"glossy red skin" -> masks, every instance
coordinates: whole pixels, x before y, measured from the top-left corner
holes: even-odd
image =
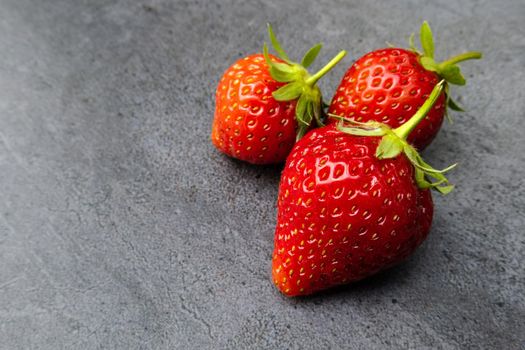
[[[216,93],[216,105],[211,137],[213,144],[220,150],[229,156],[255,164],[267,164],[284,162],[295,142],[297,124],[295,118],[295,109],[296,101],[279,102],[272,97],[272,93],[285,84],[276,81],[271,77],[263,55],[255,54],[239,60],[226,70],[218,85]],[[278,58],[271,56],[272,61],[282,62]]]
[[[430,190],[420,190],[415,184],[413,167],[404,154],[392,159],[379,160],[374,155],[380,138],[349,135],[338,131],[335,125],[313,130],[297,143],[288,158],[282,174],[278,199],[278,213],[272,271],[274,283],[285,295],[294,296],[310,294],[328,288],[362,279],[398,263],[410,255],[426,238],[431,226],[433,207]]]
[[[329,113],[350,118],[364,122],[372,120],[381,122],[395,128],[405,123],[419,108],[426,100],[434,87],[440,80],[439,76],[435,73],[424,69],[419,62],[417,54],[408,50],[396,48],[387,48],[368,53],[355,62],[345,74],[338,88],[329,108]],[[408,137],[408,141],[420,151],[430,144],[437,134],[442,124],[445,113],[445,95],[443,92],[426,117],[413,131]],[[336,122],[333,118],[331,122]]]

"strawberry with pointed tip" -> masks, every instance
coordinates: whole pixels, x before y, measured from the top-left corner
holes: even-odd
[[[324,67],[314,75],[310,75],[307,69],[314,61],[323,45],[319,44],[312,47],[305,55],[300,64],[291,61],[277,40],[270,25],[267,26],[271,43],[277,53],[277,57],[269,54],[265,43],[263,49],[263,54],[250,55],[239,60],[226,70],[218,85],[216,93],[216,105],[211,137],[213,143],[219,150],[232,157],[256,164],[283,163],[297,139],[300,139],[314,123],[322,126],[322,94],[316,82],[344,57],[346,52],[342,51]]]
[[[424,162],[415,149],[406,140],[411,131],[419,124],[441,95],[444,85],[442,81],[436,85],[429,98],[417,112],[403,125],[395,129],[378,122],[360,123],[343,118],[339,123],[312,130],[295,145],[287,160],[281,179],[278,200],[278,213],[272,271],[274,284],[287,296],[307,295],[324,289],[362,279],[394,265],[408,257],[423,241],[429,232],[433,213],[432,197],[429,188],[448,194],[453,188],[442,173],[453,167],[439,171]]]
[[[345,74],[338,88],[329,108],[329,114],[353,119],[359,122],[374,121],[382,122],[394,128],[398,127],[407,121],[410,115],[420,108],[436,84],[443,78],[446,82],[445,89],[433,108],[408,138],[409,142],[421,150],[430,144],[438,132],[446,114],[447,106],[456,111],[463,111],[450,97],[449,90],[449,84],[464,85],[466,82],[457,63],[467,60],[481,58],[481,52],[468,52],[451,58],[441,63],[436,62],[434,58],[434,42],[430,27],[425,20],[421,28],[420,38],[423,49],[422,53],[417,50],[414,45],[413,34],[410,39],[411,50],[399,48],[385,48],[368,53],[356,61]]]

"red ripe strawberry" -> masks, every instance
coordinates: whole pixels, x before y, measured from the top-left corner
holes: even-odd
[[[316,74],[310,75],[306,69],[315,59],[321,48],[321,44],[317,44],[306,53],[300,64],[292,62],[281,47],[270,26],[268,28],[270,39],[278,57],[270,56],[265,43],[262,54],[255,54],[239,60],[226,71],[220,81],[216,93],[216,107],[211,136],[213,144],[227,155],[255,164],[265,164],[283,162],[295,143],[309,129],[313,119],[321,126],[322,108],[322,96],[316,82],[345,56],[346,52],[342,51]]]
[[[404,126],[393,130],[383,124],[375,123],[350,127],[334,124],[313,130],[296,144],[288,158],[281,179],[278,201],[278,214],[272,272],[274,283],[287,296],[305,295],[334,286],[359,280],[400,262],[412,253],[425,240],[431,225],[433,209],[430,187],[447,194],[452,188],[441,172],[431,168],[404,139],[425,115],[442,93],[443,83],[439,83],[423,106]],[[428,181],[431,177],[439,181],[433,183]]]
[[[431,30],[427,22],[423,22],[420,38],[424,52],[420,53],[415,48],[411,37],[411,50],[396,48],[385,48],[368,53],[356,61],[345,74],[333,98],[328,113],[364,122],[372,120],[384,123],[395,128],[405,123],[408,119],[425,101],[435,85],[442,79],[451,84],[464,85],[466,81],[456,64],[464,60],[481,58],[481,52],[469,52],[452,58],[441,63],[437,63],[434,59],[434,45]],[[440,97],[434,107],[408,138],[408,141],[418,149],[422,149],[429,145],[438,132],[446,113],[446,105],[455,110],[462,111],[448,95],[448,84]]]

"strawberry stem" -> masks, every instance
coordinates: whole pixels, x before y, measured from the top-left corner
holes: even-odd
[[[316,73],[308,78],[305,82],[308,86],[312,86],[323,76],[329,71],[345,56],[347,52],[344,50],[340,51],[335,57]]]
[[[425,118],[428,113],[432,108],[444,89],[445,80],[441,80],[434,88],[431,93],[429,97],[413,116],[405,123],[392,131],[401,139],[405,140],[414,128]]]
[[[471,51],[473,52],[468,52],[458,55],[440,63],[443,66],[450,65],[473,59],[481,59],[482,57],[482,53],[477,51]]]

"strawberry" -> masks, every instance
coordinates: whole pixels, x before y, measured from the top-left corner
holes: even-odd
[[[277,40],[270,25],[268,27],[269,36],[278,57],[269,54],[265,43],[263,49],[263,54],[250,55],[239,60],[226,70],[218,85],[216,93],[216,105],[211,137],[214,145],[221,151],[230,156],[255,164],[266,164],[283,162],[297,139],[301,138],[311,126],[313,119],[320,126],[322,115],[322,94],[316,82],[345,56],[346,52],[342,51],[323,68],[314,75],[310,75],[307,70],[317,56],[322,46],[318,44],[312,47],[305,55],[300,64],[291,61]]]
[[[278,214],[272,272],[274,283],[287,296],[305,295],[334,286],[359,280],[399,263],[413,252],[425,239],[431,226],[433,207],[430,187],[445,193],[451,192],[452,187],[442,173],[450,168],[440,171],[434,169],[424,162],[416,151],[405,139],[440,98],[443,88],[443,82],[437,84],[429,98],[407,123],[395,130],[376,122],[364,124],[349,120],[312,130],[295,145],[288,158],[282,174],[278,199]]]
[[[481,58],[481,52],[468,52],[438,63],[434,59],[434,42],[430,27],[425,20],[421,28],[420,38],[423,49],[423,54],[414,47],[412,35],[410,41],[411,50],[399,48],[385,48],[368,53],[356,61],[345,74],[338,88],[329,108],[329,114],[350,118],[364,122],[372,120],[387,124],[393,128],[400,126],[422,105],[436,84],[442,79],[448,83],[434,107],[408,138],[408,141],[418,149],[423,149],[430,144],[438,132],[445,116],[447,104],[452,110],[461,111],[460,107],[450,98],[448,84],[465,85],[466,81],[456,64],[464,60]]]

